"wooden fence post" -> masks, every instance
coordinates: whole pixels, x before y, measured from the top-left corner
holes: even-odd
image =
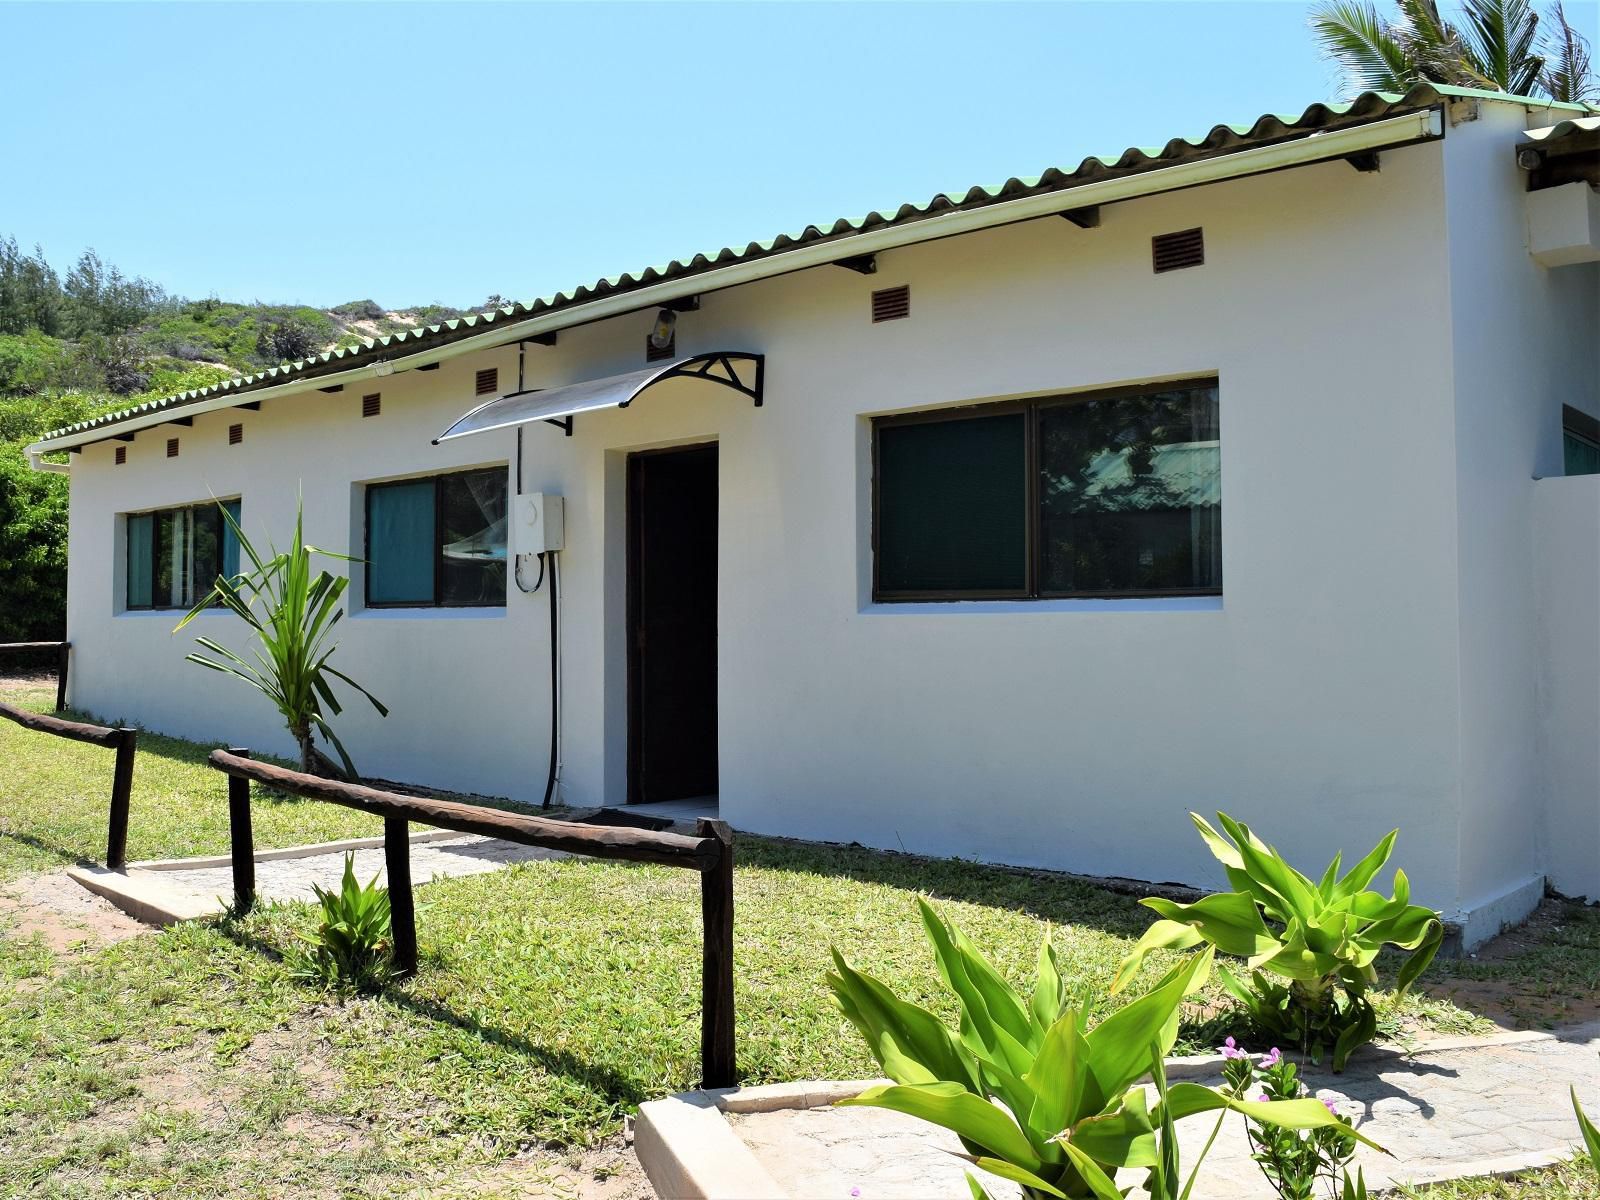
[[[250,783],[248,779],[229,775],[228,780],[228,794],[231,858],[234,888],[234,913],[241,916],[252,910],[255,900],[255,870],[250,802]],[[230,753],[242,758],[250,758],[250,751],[245,748],[230,748]]]
[[[126,864],[126,849],[137,735],[137,729],[123,727],[117,730],[114,772],[109,811],[107,855],[106,859],[107,867],[113,870],[122,870]]]
[[[700,837],[717,839],[721,851],[716,865],[701,873],[701,891],[703,934],[702,1025],[702,1086],[709,1088],[732,1087],[737,1081],[735,1041],[733,848],[731,828],[723,821],[700,819],[696,831]]]
[[[56,704],[55,708],[58,713],[66,709],[66,702],[71,643],[63,641],[58,648],[58,674]]]
[[[384,821],[384,846],[387,880],[390,903],[395,972],[398,976],[411,976],[417,971],[418,953],[409,857],[408,823],[405,819],[386,817]]]

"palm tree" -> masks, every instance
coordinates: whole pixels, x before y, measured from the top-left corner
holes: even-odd
[[[1444,17],[1436,0],[1397,0],[1397,12],[1391,17],[1380,14],[1372,0],[1329,0],[1313,9],[1310,22],[1324,54],[1340,64],[1354,90],[1403,92],[1416,83],[1450,84],[1525,96],[1545,95],[1559,101],[1585,103],[1600,96],[1600,83],[1592,71],[1588,43],[1567,21],[1560,0],[1556,0],[1547,14],[1548,32],[1541,34],[1541,19],[1531,0],[1463,0],[1460,25]]]

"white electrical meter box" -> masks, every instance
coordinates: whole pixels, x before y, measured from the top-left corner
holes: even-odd
[[[519,556],[564,550],[564,500],[562,496],[544,493],[530,493],[514,497],[513,517],[511,533],[512,553]]]

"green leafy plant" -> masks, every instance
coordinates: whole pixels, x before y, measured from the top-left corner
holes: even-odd
[[[346,854],[340,890],[332,892],[314,884],[313,889],[321,909],[322,918],[298,973],[328,985],[349,987],[360,992],[379,992],[392,976],[391,899],[387,888],[378,886],[376,874],[366,885],[359,884],[353,869],[354,854]]]
[[[1594,1169],[1597,1180],[1600,1180],[1600,1131],[1587,1116],[1579,1100],[1575,1086],[1570,1088],[1572,1102],[1584,1143],[1586,1156]]]
[[[883,1107],[918,1117],[957,1133],[971,1164],[1022,1186],[1024,1197],[1087,1197],[1122,1200],[1113,1182],[1118,1169],[1144,1169],[1177,1200],[1177,1143],[1169,1137],[1172,1123],[1195,1113],[1236,1111],[1294,1128],[1320,1128],[1335,1120],[1320,1102],[1301,1100],[1260,1104],[1186,1081],[1167,1087],[1159,1066],[1177,1039],[1181,1004],[1208,978],[1214,952],[1210,948],[1184,959],[1149,992],[1090,1028],[1086,998],[1072,994],[1048,937],[1040,948],[1033,991],[1026,998],[1013,988],[963,934],[919,898],[923,921],[943,980],[960,1008],[959,1031],[952,1030],[929,1010],[897,997],[885,983],[852,967],[836,949],[828,983],[844,1016],[858,1029],[892,1084],[870,1088],[844,1104]],[[1153,1070],[1159,1087],[1154,1110],[1138,1079]],[[983,1196],[982,1186],[969,1176],[975,1196]]]
[[[1398,988],[1402,994],[1431,962],[1442,940],[1443,928],[1438,912],[1409,903],[1409,884],[1403,871],[1396,869],[1391,897],[1365,889],[1390,858],[1399,831],[1393,831],[1343,876],[1338,854],[1317,883],[1297,871],[1273,848],[1224,813],[1217,814],[1227,839],[1196,813],[1189,814],[1212,853],[1222,862],[1235,892],[1211,894],[1189,905],[1153,896],[1140,902],[1164,917],[1149,928],[1124,961],[1113,984],[1113,993],[1131,982],[1150,953],[1159,949],[1187,949],[1204,944],[1246,959],[1251,973],[1248,985],[1219,964],[1217,976],[1260,1028],[1318,1059],[1331,1047],[1333,1069],[1340,1072],[1352,1051],[1376,1037],[1376,1015],[1365,993],[1377,978],[1374,962],[1384,945],[1412,952],[1399,971]]]
[[[1278,1126],[1244,1122],[1253,1158],[1281,1200],[1314,1200],[1320,1180],[1330,1196],[1338,1196],[1341,1172],[1348,1179],[1347,1166],[1357,1147],[1353,1130],[1330,1102],[1323,1101],[1339,1124],[1311,1130],[1289,1130]],[[1236,1046],[1232,1037],[1223,1047],[1225,1083],[1235,1096],[1262,1099],[1300,1099],[1306,1091],[1298,1076],[1298,1067],[1275,1047],[1258,1060]]]
[[[298,506],[292,544],[282,553],[269,544],[265,555],[258,553],[226,506],[218,507],[251,568],[232,577],[218,577],[211,591],[196,604],[173,630],[181,630],[203,612],[219,603],[247,623],[258,641],[253,664],[209,637],[196,637],[197,644],[221,657],[221,661],[191,652],[186,660],[233,676],[258,689],[274,703],[299,747],[302,771],[321,774],[336,774],[338,769],[317,750],[314,735],[319,734],[337,751],[347,776],[356,776],[354,763],[327,719],[343,711],[329,681],[336,679],[360,692],[383,717],[389,710],[361,685],[328,663],[336,647],[330,636],[344,614],[339,604],[350,580],[324,570],[312,573],[312,556],[352,561],[345,556],[314,548],[304,543],[302,506]]]

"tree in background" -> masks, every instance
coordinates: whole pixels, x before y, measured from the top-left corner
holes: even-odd
[[[54,336],[61,330],[61,284],[55,272],[44,259],[42,249],[36,245],[33,256],[22,254],[14,237],[0,238],[0,334],[20,335],[31,330]]]
[[[88,249],[82,254],[62,285],[67,335],[78,337],[91,333],[114,335],[126,332],[169,303],[163,288],[141,277],[125,278],[116,267],[105,265],[93,249]]]
[[[1311,24],[1324,55],[1340,64],[1353,91],[1403,92],[1416,83],[1448,84],[1574,103],[1593,103],[1600,99],[1600,80],[1593,71],[1588,42],[1568,23],[1560,0],[1554,1],[1543,22],[1531,0],[1463,0],[1461,24],[1443,17],[1436,0],[1400,0],[1393,16],[1381,15],[1372,0],[1331,0],[1312,9]]]

